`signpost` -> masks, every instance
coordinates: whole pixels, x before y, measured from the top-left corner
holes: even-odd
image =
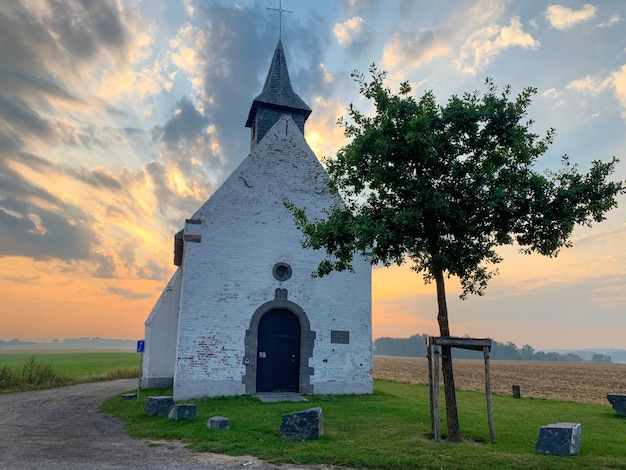
[[[140,355],[140,362],[139,367],[138,382],[137,397],[137,401],[139,401],[140,392],[141,386],[142,368],[143,364],[143,355],[145,348],[145,340],[138,340],[137,342],[137,346],[136,350]]]

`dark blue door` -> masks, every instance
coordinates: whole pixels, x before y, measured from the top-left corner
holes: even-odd
[[[260,319],[258,330],[257,373],[257,392],[299,392],[300,339],[300,324],[298,318],[288,310],[276,309],[268,312]]]

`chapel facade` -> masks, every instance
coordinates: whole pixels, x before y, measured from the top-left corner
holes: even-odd
[[[281,392],[328,394],[370,394],[372,389],[371,264],[363,255],[355,255],[352,272],[336,272],[321,278],[311,277],[326,253],[302,247],[303,233],[296,227],[293,215],[283,204],[288,201],[305,208],[310,218],[324,218],[324,210],[343,202],[329,190],[327,174],[304,138],[304,127],[311,110],[292,89],[282,44],[278,41],[262,92],[253,100],[246,124],[251,130],[251,151],[247,157],[206,202],[186,221],[183,229],[174,236],[174,262],[178,267],[145,322],[145,350],[141,383],[142,388],[173,387],[174,400],[210,396]]]

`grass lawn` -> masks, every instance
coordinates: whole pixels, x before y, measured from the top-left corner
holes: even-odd
[[[194,401],[198,406],[198,418],[193,421],[171,421],[164,417],[147,416],[143,411],[146,397],[152,395],[171,395],[171,390],[143,390],[140,402],[112,397],[101,405],[101,410],[124,419],[129,435],[142,438],[183,440],[193,450],[238,455],[253,455],[270,462],[309,464],[329,464],[348,467],[386,469],[590,469],[626,469],[626,418],[619,416],[608,406],[546,400],[519,399],[498,395],[493,397],[497,444],[490,444],[484,394],[457,391],[460,420],[465,442],[461,444],[432,441],[429,436],[430,428],[427,386],[376,380],[374,394],[367,396],[308,396],[309,403],[263,403],[251,396],[207,398]],[[582,446],[579,454],[567,457],[536,455],[535,444],[540,426],[556,422],[578,422],[582,424]],[[324,435],[316,441],[291,441],[281,439],[279,429],[282,414],[320,406],[324,413]],[[206,428],[207,419],[216,415],[229,417],[232,427],[227,431],[215,431]]]
[[[0,391],[16,391],[87,382],[120,378],[131,378],[138,377],[139,361],[139,355],[135,353],[119,352],[73,352],[69,353],[0,353]]]

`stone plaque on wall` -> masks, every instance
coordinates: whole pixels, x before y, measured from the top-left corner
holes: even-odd
[[[344,344],[349,344],[349,331],[348,331],[331,330],[331,343]]]

